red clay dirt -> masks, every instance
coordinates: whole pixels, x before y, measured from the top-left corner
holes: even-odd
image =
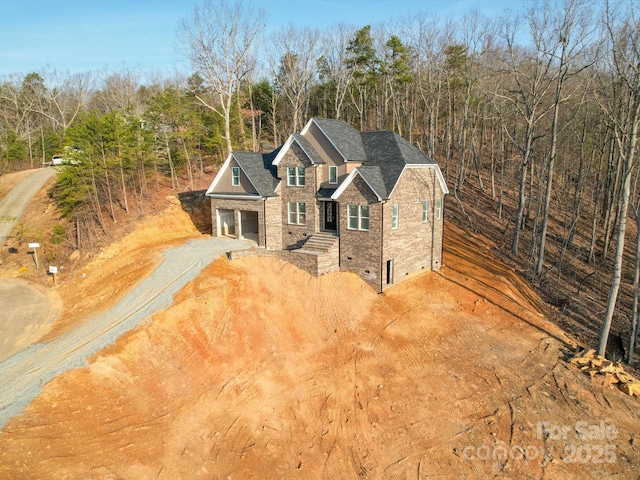
[[[217,259],[175,297],[173,305],[96,356],[87,367],[65,373],[46,385],[24,414],[9,421],[0,434],[0,478],[375,478],[379,479],[443,477],[448,478],[636,478],[640,463],[640,402],[611,386],[601,385],[561,359],[575,344],[543,316],[541,302],[524,281],[492,256],[488,242],[447,225],[443,270],[411,277],[379,296],[354,273],[334,273],[315,278],[284,262],[269,258]],[[138,276],[148,273],[154,260],[153,235],[143,233],[154,224],[150,220],[140,231],[138,244],[132,237],[112,247],[100,267],[85,271],[83,296],[65,297],[69,289],[60,292],[67,310],[50,335],[57,335],[91,314],[91,299],[118,297],[135,281],[135,274],[121,285],[108,272],[126,271],[126,265],[139,262]],[[189,231],[189,216],[174,207],[155,219]]]

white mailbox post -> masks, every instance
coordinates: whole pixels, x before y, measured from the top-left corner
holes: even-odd
[[[49,266],[49,273],[53,275],[54,286],[55,285],[57,284],[56,274],[57,276],[58,270],[57,266]]]
[[[41,246],[40,245],[39,243],[29,243],[28,246],[29,248],[33,248],[34,250],[34,257],[36,265],[36,269],[39,270],[39,265],[37,253],[37,249]]]

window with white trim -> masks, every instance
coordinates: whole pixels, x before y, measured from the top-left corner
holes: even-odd
[[[287,186],[306,186],[305,168],[303,167],[287,167]]]
[[[398,224],[399,210],[398,204],[393,204],[392,207],[392,229],[396,229],[398,228]]]
[[[232,186],[239,186],[240,184],[240,168],[238,167],[232,167],[231,170],[232,182]]]
[[[288,202],[288,224],[306,225],[306,204],[303,202]]]
[[[428,200],[423,200],[422,203],[422,222],[427,222],[428,220]]]
[[[348,229],[355,230],[369,231],[369,205],[348,205]]]
[[[437,200],[436,198],[436,208],[435,217],[437,220],[441,219],[442,209],[442,198],[438,198]]]
[[[338,167],[336,166],[329,166],[329,183],[332,184],[337,184],[338,182]]]

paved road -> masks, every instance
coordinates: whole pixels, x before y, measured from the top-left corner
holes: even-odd
[[[44,168],[34,172],[9,192],[0,202],[0,247],[4,246],[6,240],[36,193],[42,188],[46,181],[55,174],[55,169],[51,168]]]
[[[0,363],[0,429],[13,416],[20,413],[40,392],[42,385],[68,370],[84,366],[88,357],[114,342],[119,337],[142,322],[149,319],[153,313],[171,305],[174,294],[180,290],[198,274],[201,269],[228,251],[248,248],[255,244],[251,241],[213,238],[206,238],[192,241],[184,245],[166,250],[162,264],[147,278],[141,282],[126,296],[110,310],[49,343],[32,345]]]

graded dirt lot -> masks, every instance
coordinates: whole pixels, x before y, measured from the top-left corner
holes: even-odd
[[[40,339],[49,329],[58,316],[61,308],[60,301],[55,293],[48,291],[45,287],[19,279],[9,279],[3,278],[0,282],[0,303],[2,311],[0,315],[0,362],[28,345]]]
[[[334,273],[314,278],[286,263],[270,258],[217,259],[175,296],[173,305],[95,356],[87,367],[69,371],[49,382],[23,414],[7,422],[0,435],[0,478],[381,478],[636,478],[640,462],[640,402],[611,386],[604,386],[563,361],[563,352],[574,348],[572,341],[541,315],[539,299],[517,275],[492,257],[490,245],[448,225],[443,271],[414,276],[379,296],[352,273]],[[75,294],[59,288],[65,307],[49,338],[61,335],[117,297],[153,268],[156,249],[148,245],[169,241],[158,232],[181,231],[186,237],[197,235],[186,213],[173,207],[100,256],[79,277]],[[115,275],[133,264],[136,275]]]

